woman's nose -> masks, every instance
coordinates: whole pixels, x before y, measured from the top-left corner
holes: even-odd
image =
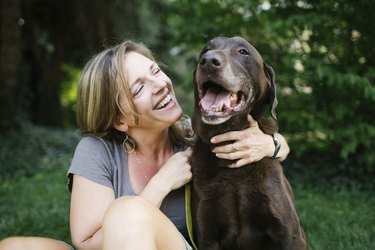
[[[156,94],[160,91],[166,88],[167,84],[163,79],[157,78],[155,80],[154,78],[154,83],[153,90],[154,94]]]

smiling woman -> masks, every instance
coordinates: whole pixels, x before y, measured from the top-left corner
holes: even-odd
[[[148,209],[161,207],[164,217],[161,221],[167,221],[167,235],[171,240],[167,242],[162,240],[158,248],[168,247],[178,249],[185,244],[178,229],[185,235],[183,212],[178,216],[172,215],[183,208],[180,199],[183,185],[191,179],[190,166],[187,161],[191,151],[185,151],[185,128],[190,135],[189,127],[182,127],[178,122],[182,116],[182,111],[176,100],[171,80],[160,68],[149,50],[141,44],[127,41],[102,52],[91,60],[84,69],[78,89],[77,115],[81,130],[85,136],[78,146],[69,173],[72,185],[71,216],[72,243],[79,248],[98,248],[102,244],[110,249],[131,246],[141,249],[148,249],[152,241],[136,241],[129,239],[134,232],[129,230],[141,230],[152,238],[154,234],[153,222],[144,224],[134,220],[143,219],[142,207],[147,210],[144,214],[154,214]],[[123,223],[112,225],[113,217],[118,221],[124,220],[124,225],[133,224],[143,225],[142,228],[122,228]],[[124,235],[120,242],[111,240],[118,234]],[[134,217],[134,208],[138,207],[138,216]],[[128,199],[117,199],[124,196],[134,196]],[[95,107],[96,115],[88,111]],[[175,226],[170,221],[166,217],[170,217]],[[97,199],[102,201],[98,206]],[[141,199],[133,199],[135,195]],[[89,209],[96,206],[95,211]],[[117,215],[121,208],[121,216]]]
[[[115,123],[115,127],[118,131],[127,132],[133,137],[139,130],[143,132],[144,126],[150,126],[150,129],[159,127],[160,123],[160,129],[168,128],[172,124],[179,120],[182,115],[182,110],[176,100],[171,80],[159,67],[155,62],[147,57],[136,52],[129,52],[125,57],[124,64],[125,74],[128,80],[119,82],[119,108],[124,115],[124,123],[119,122]],[[131,103],[136,107],[135,111],[140,127],[136,126],[132,126],[132,112],[129,108]],[[131,94],[128,96],[124,93]]]

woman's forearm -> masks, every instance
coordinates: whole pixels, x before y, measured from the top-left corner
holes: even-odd
[[[141,193],[140,196],[151,202],[153,204],[159,207],[161,206],[162,202],[167,195],[170,191],[157,179],[157,176],[153,177]]]

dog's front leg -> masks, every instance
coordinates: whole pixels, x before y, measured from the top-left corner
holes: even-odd
[[[221,235],[218,239],[220,239],[221,244],[221,249],[230,250],[240,249],[239,246],[239,241],[240,233],[238,211],[238,201],[235,194],[235,190],[228,189],[225,193],[221,198],[219,202],[220,206],[219,209],[221,209],[220,214],[222,215],[218,219],[222,230]]]
[[[278,182],[280,185],[275,189],[275,193],[270,194],[271,199],[270,200],[269,208],[273,216],[273,224],[272,222],[269,232],[272,239],[280,245],[277,249],[290,250],[303,250],[307,249],[307,245],[305,235],[303,230],[300,224],[293,200],[292,191],[286,178],[281,174],[276,178],[280,178]]]
[[[200,223],[199,228],[201,229],[200,234],[199,249],[209,249],[232,250],[239,249],[238,242],[239,238],[238,205],[237,193],[231,185],[223,185],[223,180],[217,179],[212,179],[206,186],[200,205],[201,206],[198,210],[198,220]]]
[[[206,200],[201,200],[198,206],[197,212],[196,217],[197,215],[197,238],[198,246],[199,250],[221,250],[220,243],[218,242],[219,234],[219,227],[215,226],[217,218],[216,210],[214,201],[209,199],[204,199]]]

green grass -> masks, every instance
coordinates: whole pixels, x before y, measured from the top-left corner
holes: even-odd
[[[12,235],[43,236],[55,238],[69,242],[70,237],[69,230],[69,203],[70,195],[67,188],[65,175],[66,171],[65,167],[60,169],[53,170],[46,172],[40,172],[29,178],[22,177],[19,179],[4,181],[0,186],[0,212],[1,216],[0,221],[0,239]]]
[[[13,235],[30,235],[50,237],[69,242],[70,238],[69,231],[69,201],[70,195],[67,189],[66,173],[78,139],[77,135],[72,131],[63,131],[38,128],[33,128],[26,133],[16,134],[0,138],[0,239]],[[309,249],[314,250],[365,250],[375,249],[375,197],[372,191],[355,191],[344,189],[338,192],[320,187],[311,188],[294,185],[294,190],[298,213],[303,227],[308,237]]]
[[[67,186],[66,173],[71,161],[75,147],[79,139],[77,133],[71,130],[67,131],[63,130],[47,129],[42,127],[28,126],[21,131],[12,131],[5,135],[0,133],[0,239],[11,235],[38,236],[51,237],[69,242],[70,238],[69,227],[69,203],[70,195]]]
[[[297,209],[300,219],[308,238],[309,248],[312,250],[369,250],[375,249],[375,209],[375,196],[369,192],[342,191],[338,192],[329,191],[309,190],[298,188],[294,189],[297,205]]]

